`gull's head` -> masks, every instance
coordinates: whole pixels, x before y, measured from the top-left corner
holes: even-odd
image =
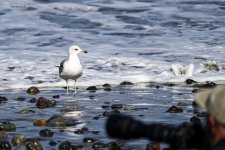
[[[89,53],[85,50],[82,50],[79,46],[73,45],[69,48],[69,54],[74,54],[85,53]]]

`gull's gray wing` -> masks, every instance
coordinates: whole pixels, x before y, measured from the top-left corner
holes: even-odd
[[[67,60],[66,59],[64,60],[60,63],[59,70],[59,74],[61,74],[62,73],[64,68],[64,64]]]

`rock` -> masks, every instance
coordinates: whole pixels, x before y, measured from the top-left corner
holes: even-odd
[[[98,143],[94,143],[92,146],[92,148],[95,148],[93,149],[98,148],[105,148],[107,146],[103,143],[97,142]]]
[[[133,86],[134,84],[133,83],[128,81],[123,81],[125,82],[121,82],[120,85],[123,86]]]
[[[197,84],[193,87],[204,88],[213,88],[217,86],[217,84],[216,83],[207,81],[205,84]]]
[[[147,144],[146,150],[160,150],[161,149],[160,144],[161,143],[149,143],[151,144]]]
[[[23,96],[19,97],[16,99],[19,101],[25,101],[26,99],[26,97],[21,97]]]
[[[173,106],[169,108],[166,112],[173,113],[179,113],[183,112],[183,109],[176,106]]]
[[[95,139],[91,138],[84,138],[83,141],[85,143],[91,143],[95,142]]]
[[[24,109],[18,112],[20,114],[29,114],[29,110],[28,109]]]
[[[197,116],[193,116],[190,120],[190,122],[195,123],[201,123],[201,121]]]
[[[26,146],[26,149],[29,150],[43,150],[43,148],[41,144],[38,140],[34,139],[33,139],[29,141],[28,141],[25,146]]]
[[[23,79],[26,79],[33,80],[35,78],[31,76],[28,76]]]
[[[92,131],[92,134],[98,135],[100,132],[101,131]]]
[[[97,120],[101,117],[98,116],[93,117],[94,120]]]
[[[105,90],[103,91],[107,91],[110,92],[111,90],[112,89],[108,87],[103,89]]]
[[[59,150],[71,150],[71,143],[68,141],[64,141],[66,142],[62,142],[59,146]]]
[[[61,116],[55,115],[53,115],[47,122],[47,126],[52,127],[64,127],[69,125],[69,120],[66,118]]]
[[[85,132],[89,131],[90,130],[86,127],[83,127],[81,130]]]
[[[40,97],[37,102],[36,104],[37,108],[42,109],[46,108],[53,107],[56,105],[56,101],[54,100],[51,101],[46,98],[42,97]]]
[[[208,113],[206,112],[200,112],[202,113],[198,113],[197,116],[198,117],[207,117],[208,115]]]
[[[7,141],[3,141],[5,140],[1,141],[0,142],[0,150],[11,150],[12,149],[10,143]]]
[[[106,146],[107,147],[111,150],[121,150],[120,146],[115,142],[109,142],[111,143],[107,143]]]
[[[39,135],[42,137],[53,137],[54,134],[55,133],[48,129],[42,129],[41,131],[40,129]]]
[[[103,105],[101,106],[103,109],[107,109],[111,107],[108,105]]]
[[[212,71],[219,71],[220,69],[219,65],[214,61],[208,60],[210,61],[206,61],[208,62],[204,64],[204,67],[209,70]]]
[[[28,101],[31,103],[36,103],[37,101],[37,99],[36,98],[32,98]]]
[[[8,137],[5,131],[0,131],[0,140],[6,139]]]
[[[58,143],[54,141],[50,141],[49,144],[51,146],[56,146],[57,144]]]
[[[163,85],[171,87],[175,86],[175,84],[173,83],[164,83]]]
[[[91,86],[86,89],[86,90],[94,92],[98,89],[97,88],[96,86]]]
[[[121,104],[112,104],[111,107],[111,109],[116,110],[124,108],[123,107],[123,105]]]
[[[161,87],[158,85],[156,85],[156,89],[159,89]]]
[[[77,130],[73,132],[76,134],[84,134],[84,131],[80,129]]]
[[[61,97],[58,95],[54,95],[53,98],[58,99]]]
[[[16,129],[16,128],[15,124],[14,124],[10,122],[6,121],[7,122],[3,122],[0,126],[0,131],[15,131]]]
[[[112,87],[111,86],[111,85],[107,83],[102,86],[106,88]]]
[[[36,126],[46,126],[47,122],[45,119],[40,119],[42,120],[34,120],[33,125]]]
[[[107,117],[108,117],[110,113],[108,111],[104,111],[106,112],[103,112],[102,116]]]
[[[191,79],[187,79],[186,82],[186,84],[190,84],[197,83],[197,82]]]
[[[37,87],[33,86],[29,88],[28,87],[27,93],[33,95],[35,95],[41,92],[39,90]]]
[[[200,91],[200,89],[194,89],[193,88],[192,93],[196,93]]]
[[[188,106],[188,104],[183,102],[178,102],[177,106],[180,107],[184,107]]]
[[[8,99],[5,97],[0,96],[0,103],[3,103],[7,101]]]
[[[24,135],[14,135],[12,139],[12,144],[16,146],[24,145],[26,138]]]

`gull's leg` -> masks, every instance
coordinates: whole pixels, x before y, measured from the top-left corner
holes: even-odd
[[[66,80],[67,92],[67,94],[69,94],[68,91],[69,87],[68,86],[68,80]]]
[[[74,82],[74,95],[76,95],[76,79]]]

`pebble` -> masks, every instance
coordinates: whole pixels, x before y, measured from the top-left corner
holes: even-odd
[[[105,88],[110,87],[111,87],[111,85],[107,83],[106,83],[102,85],[104,86],[102,87],[107,87]]]
[[[48,129],[42,129],[41,131],[40,129],[39,135],[42,137],[53,137],[54,133],[54,132]]]
[[[58,143],[54,141],[50,141],[49,144],[51,146],[56,146],[57,144]]]
[[[109,142],[111,143],[107,143],[106,146],[107,147],[111,150],[121,150],[120,146],[115,142]]]
[[[92,91],[93,92],[97,90],[97,87],[95,86],[91,86],[89,87],[85,90]]]
[[[94,120],[99,120],[100,117],[98,116],[93,117]]]
[[[28,101],[31,103],[36,103],[37,101],[37,99],[36,98],[32,98]]]
[[[62,142],[59,146],[59,150],[71,150],[71,143],[68,141],[64,141],[66,142]]]
[[[116,110],[124,108],[123,107],[123,105],[121,104],[112,104],[111,107],[111,109]]]
[[[107,146],[103,143],[97,142],[98,143],[94,143],[92,146],[92,148],[105,148]]]
[[[26,149],[29,150],[43,150],[43,148],[41,144],[38,140],[34,139],[33,139],[29,141],[28,141],[25,146],[26,146]]]
[[[91,138],[84,138],[83,141],[85,143],[91,143],[95,142],[95,139]]]
[[[161,149],[160,144],[161,143],[149,143],[151,144],[147,144],[146,150],[160,150]]]
[[[101,106],[103,109],[107,109],[111,107],[108,105],[103,105]]]
[[[41,92],[39,90],[37,87],[33,86],[29,88],[28,87],[27,93],[33,95],[35,95]]]
[[[11,150],[11,146],[9,142],[7,141],[3,141],[5,140],[1,141],[0,142],[0,150]]]
[[[52,97],[56,99],[59,99],[61,97],[58,95],[53,95]]]
[[[105,90],[103,91],[107,91],[110,92],[112,89],[108,87],[103,89]]]
[[[197,82],[191,79],[187,79],[186,82],[186,84],[190,84],[197,83]]]
[[[6,97],[0,96],[0,103],[5,102],[8,100]]]
[[[101,131],[92,131],[92,134],[98,135],[100,132]]]
[[[108,111],[104,111],[102,114],[102,116],[107,117],[108,117],[110,113]]]
[[[183,112],[183,109],[176,106],[172,106],[165,112],[174,113],[179,113]]]
[[[26,99],[26,97],[21,97],[23,96],[19,97],[16,99],[19,101],[25,101]]]
[[[134,84],[133,83],[128,81],[123,81],[125,82],[121,82],[120,85],[123,86],[133,86]]]
[[[47,122],[47,126],[52,127],[64,127],[69,125],[69,120],[66,118],[61,116],[53,115]]]
[[[5,139],[8,137],[5,131],[0,131],[0,140]]]
[[[12,144],[16,146],[24,145],[26,138],[24,135],[14,135],[12,139]]]
[[[16,129],[16,128],[15,124],[14,124],[10,122],[6,121],[7,122],[3,122],[0,126],[0,131],[15,131]]]
[[[53,107],[56,105],[56,101],[54,100],[51,101],[46,98],[42,97],[40,97],[37,102],[36,104],[37,108],[42,109],[46,108]]]

